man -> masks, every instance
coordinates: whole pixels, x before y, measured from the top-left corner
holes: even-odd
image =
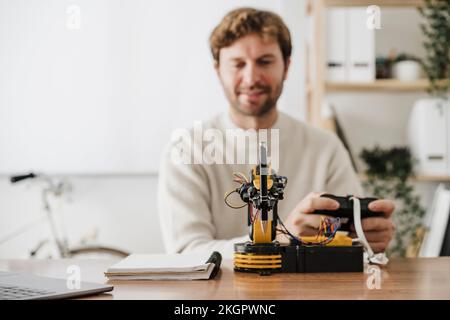
[[[320,216],[309,214],[318,209],[337,210],[339,204],[333,200],[319,197],[324,192],[340,195],[362,195],[362,189],[352,166],[347,152],[336,136],[298,121],[277,110],[276,105],[288,73],[292,48],[289,31],[279,16],[274,13],[247,8],[241,8],[228,13],[213,31],[210,38],[210,44],[216,71],[230,106],[229,111],[207,122],[204,127],[219,130],[224,133],[228,129],[279,129],[279,159],[278,174],[289,177],[284,199],[279,202],[279,214],[289,231],[296,236],[313,235],[318,231]],[[249,173],[252,164],[207,164],[203,163],[183,164],[173,160],[174,150],[180,151],[180,144],[171,143],[162,158],[159,183],[158,206],[165,246],[168,252],[186,252],[196,250],[209,251],[218,250],[227,258],[232,256],[234,243],[248,241],[247,209],[233,210],[224,204],[223,194],[237,186],[233,181],[233,172]],[[383,252],[389,244],[395,229],[390,217],[394,210],[393,201],[379,200],[369,205],[370,210],[385,212],[386,218],[370,218],[363,220],[363,227],[367,239],[375,252]],[[278,235],[276,240],[285,241],[282,235]],[[183,143],[181,149],[193,146]]]

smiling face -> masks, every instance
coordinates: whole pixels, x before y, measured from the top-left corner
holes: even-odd
[[[290,60],[284,62],[282,53],[279,45],[276,40],[269,38],[264,38],[255,33],[252,33],[240,38],[227,47],[220,49],[218,62],[216,64],[216,70],[227,98],[234,109],[240,114],[247,116],[262,116],[272,109],[276,107],[276,103],[281,94],[284,80],[286,79],[287,72]]]

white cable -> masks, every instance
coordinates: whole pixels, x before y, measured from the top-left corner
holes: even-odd
[[[389,261],[384,252],[382,253],[375,254],[369,244],[364,234],[361,221],[361,215],[360,200],[356,197],[352,197],[349,199],[353,201],[353,217],[355,229],[357,236],[364,247],[367,253],[369,262],[382,265],[386,265]]]

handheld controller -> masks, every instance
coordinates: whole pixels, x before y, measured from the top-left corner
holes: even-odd
[[[340,230],[345,231],[350,231],[350,226],[353,222],[353,202],[351,199],[352,195],[342,196],[337,196],[330,194],[324,194],[320,196],[329,198],[338,202],[340,207],[336,210],[317,210],[312,213],[314,214],[325,215],[335,217],[339,217],[341,220],[341,226]],[[372,217],[383,217],[385,213],[381,212],[376,212],[368,209],[368,205],[372,202],[379,199],[375,198],[359,198],[361,206],[361,219]]]

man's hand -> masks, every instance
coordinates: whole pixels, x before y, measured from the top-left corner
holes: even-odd
[[[340,207],[338,201],[323,197],[319,197],[325,192],[319,193],[309,193],[303,200],[301,200],[291,212],[288,217],[285,224],[286,228],[296,237],[303,236],[310,236],[318,234],[321,219],[321,215],[311,214],[316,210],[336,210]],[[380,217],[368,218],[362,220],[362,226],[367,240],[375,253],[382,252],[386,249],[394,234],[395,230],[395,226],[391,220],[391,216],[395,208],[395,204],[389,200],[377,200],[369,203],[369,209],[378,212],[383,212],[387,218]],[[281,242],[287,242],[288,240],[283,234],[276,237]],[[351,227],[352,232],[349,236],[356,237],[353,224]]]
[[[381,212],[385,213],[385,217],[376,217],[363,219],[361,223],[363,228],[364,234],[372,249],[376,253],[385,251],[394,235],[396,229],[391,217],[395,209],[395,205],[393,201],[387,200],[377,200],[370,203],[368,207],[371,211]],[[356,237],[354,226],[352,224],[351,229],[352,233],[349,236]]]

